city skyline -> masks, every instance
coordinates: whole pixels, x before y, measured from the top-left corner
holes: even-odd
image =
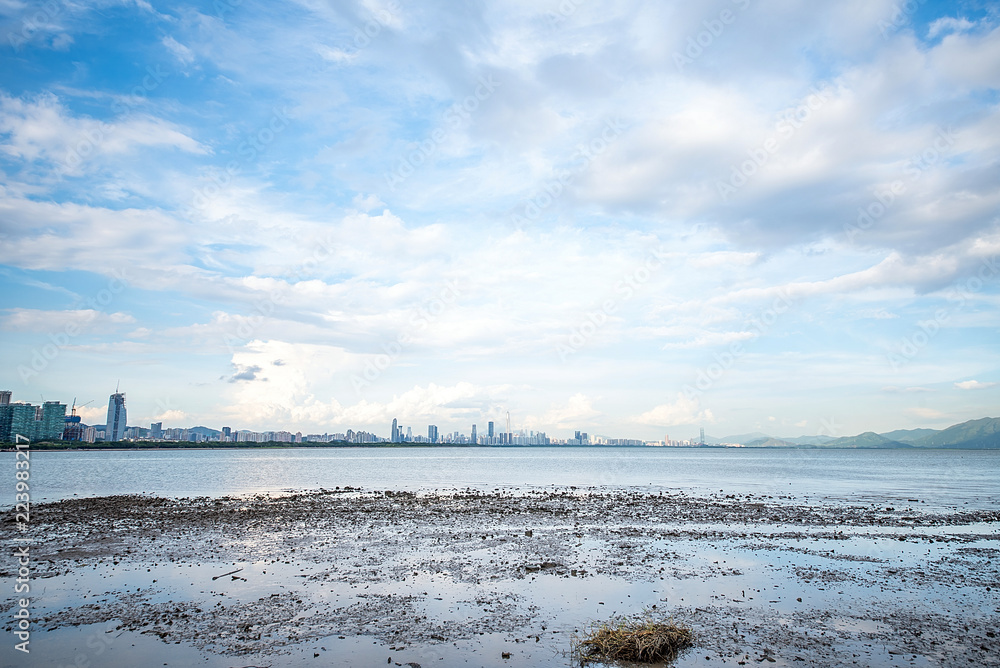
[[[723,0],[716,5],[622,2],[420,4],[382,0],[337,3],[113,3],[50,3],[26,14],[16,2],[0,8],[5,67],[0,72],[0,385],[27,399],[80,396],[84,422],[108,421],[105,399],[119,378],[133,424],[219,424],[318,432],[347,428],[384,433],[391,421],[449,432],[513,415],[519,428],[561,435],[578,430],[653,440],[669,433],[849,434],[954,424],[994,413],[1000,402],[1000,193],[997,189],[1000,14],[995,6],[971,1],[780,3]]]
[[[16,399],[11,391],[0,390],[0,442],[59,440],[91,443],[129,441],[136,442],[163,441],[207,443],[291,443],[418,444],[504,446],[585,445],[624,446],[705,446],[754,447],[823,446],[877,448],[882,447],[940,447],[993,448],[999,418],[984,417],[950,425],[944,430],[922,428],[893,430],[879,435],[871,431],[839,437],[834,425],[827,425],[815,434],[782,435],[753,432],[719,437],[707,435],[703,426],[696,437],[642,439],[596,434],[575,430],[573,436],[564,438],[529,429],[512,427],[508,412],[504,430],[497,430],[494,421],[488,421],[486,434],[477,434],[477,424],[472,424],[468,436],[460,430],[440,432],[438,425],[427,425],[427,436],[412,435],[412,426],[400,424],[395,417],[389,426],[389,436],[350,427],[341,432],[308,433],[268,429],[260,431],[228,426],[217,428],[200,425],[164,428],[162,422],[151,423],[149,427],[127,424],[125,416],[125,395],[117,390],[109,398],[108,421],[103,425],[89,425],[82,420],[75,397],[70,414],[65,413],[69,405],[49,400],[38,406]],[[930,437],[941,431],[952,436],[941,439]]]

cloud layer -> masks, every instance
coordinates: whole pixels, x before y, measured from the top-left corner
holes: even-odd
[[[15,396],[105,397],[120,378],[136,425],[164,415],[217,427],[327,431],[367,429],[386,434],[393,416],[423,434],[428,423],[463,432],[510,413],[514,426],[564,437],[579,429],[611,437],[693,436],[701,424],[717,435],[760,429],[817,432],[834,422],[847,432],[945,424],[992,413],[997,405],[1000,257],[1000,15],[975,3],[925,3],[909,14],[888,0],[836,3],[722,1],[710,6],[672,2],[424,3],[299,1],[274,4],[51,3],[42,12],[15,3],[0,7],[0,29],[8,38],[0,84],[0,330],[5,334],[0,368]]]

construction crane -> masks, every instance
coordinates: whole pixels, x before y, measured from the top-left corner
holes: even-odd
[[[74,398],[70,416],[65,417],[65,424],[62,439],[72,441],[79,441],[83,440],[84,430],[81,419],[77,414],[76,398]],[[95,401],[91,400],[79,406],[80,409]]]

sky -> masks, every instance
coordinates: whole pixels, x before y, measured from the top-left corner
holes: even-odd
[[[776,437],[933,427],[1000,414],[1000,8],[991,2],[914,0],[716,0],[704,3],[577,0],[474,2],[388,0],[155,2],[95,0],[0,1],[0,386],[22,401],[78,401],[85,422],[103,425],[110,392],[126,392],[130,425],[328,432],[365,429],[387,437],[393,417],[416,433],[483,430],[489,420],[566,439],[576,430],[614,438],[673,439],[762,431]]]

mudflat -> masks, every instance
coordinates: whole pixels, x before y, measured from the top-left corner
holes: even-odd
[[[0,651],[4,665],[101,666],[155,665],[252,666],[579,666],[572,644],[594,622],[635,615],[678,621],[694,629],[696,644],[672,665],[881,666],[1000,666],[1000,510],[922,507],[919,499],[893,505],[783,496],[721,494],[704,496],[643,490],[584,488],[406,491],[341,488],[301,493],[214,498],[98,497],[36,505],[26,533],[7,518],[0,531],[5,539],[30,539],[32,559],[32,654],[15,653],[10,640]]]

